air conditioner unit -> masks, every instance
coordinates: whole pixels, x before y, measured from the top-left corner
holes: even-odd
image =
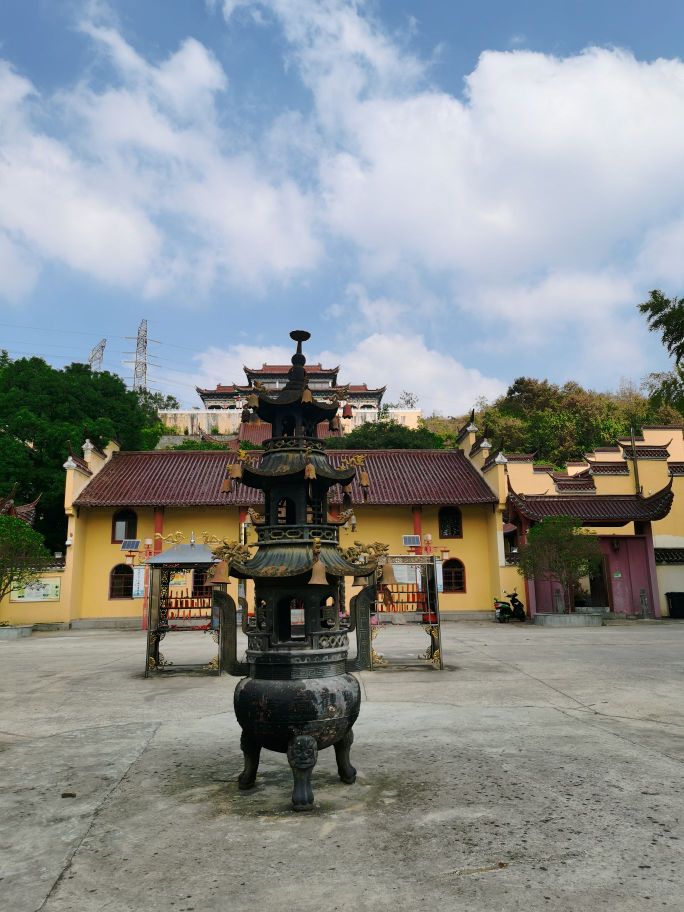
[[[403,535],[402,540],[403,546],[408,548],[413,547],[421,547],[421,537],[418,535]]]

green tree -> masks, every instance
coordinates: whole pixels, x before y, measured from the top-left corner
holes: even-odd
[[[556,516],[547,519],[533,526],[528,535],[527,544],[519,550],[518,572],[527,579],[556,580],[561,584],[564,596],[565,612],[570,613],[574,608],[574,593],[579,580],[591,574],[601,564],[601,552],[597,537],[583,530],[581,520],[568,516]]]
[[[367,422],[358,426],[351,432],[345,436],[327,438],[325,442],[326,448],[333,449],[441,449],[445,446],[443,439],[426,428],[410,429],[396,422],[388,421]]]
[[[7,493],[14,482],[18,483],[17,498],[29,501],[41,494],[40,508],[36,523],[37,529],[44,534],[50,548],[57,548],[63,543],[66,527],[63,505],[64,487],[63,464],[67,458],[70,441],[76,451],[87,437],[96,445],[102,446],[112,439],[117,439],[124,449],[153,448],[159,437],[159,427],[149,425],[157,420],[154,394],[141,396],[127,389],[122,378],[108,372],[92,372],[88,365],[74,363],[62,369],[53,368],[40,358],[26,358],[15,360],[2,356],[0,360],[0,494]]]
[[[664,346],[677,365],[684,361],[684,298],[668,298],[658,289],[651,291],[649,299],[638,305],[639,311],[646,316],[650,332],[651,331],[660,333]]]
[[[12,516],[0,515],[0,601],[13,590],[21,588],[37,580],[44,569],[52,563],[52,556],[43,545],[43,537],[22,520]]]
[[[638,305],[639,311],[646,316],[650,331],[660,333],[662,341],[668,353],[674,360],[673,371],[650,374],[643,383],[648,391],[651,399],[656,405],[673,407],[681,417],[684,412],[684,298],[668,298],[658,289],[651,291],[648,300]]]

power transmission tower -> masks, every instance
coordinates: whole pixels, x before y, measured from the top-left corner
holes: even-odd
[[[93,347],[88,358],[88,362],[93,372],[102,370],[103,357],[106,344],[106,339],[103,338],[97,345]]]
[[[148,341],[147,330],[147,319],[142,319],[138,329],[134,368],[133,390],[145,390],[147,387],[147,345]]]

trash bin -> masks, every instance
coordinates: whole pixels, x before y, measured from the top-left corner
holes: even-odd
[[[668,592],[666,596],[670,618],[677,619],[684,619],[684,592]]]

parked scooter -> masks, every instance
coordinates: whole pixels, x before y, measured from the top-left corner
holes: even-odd
[[[495,621],[502,623],[506,623],[512,619],[522,622],[526,621],[527,617],[525,611],[524,605],[518,597],[516,590],[512,593],[504,593],[510,601],[498,599],[494,599],[495,617]]]

